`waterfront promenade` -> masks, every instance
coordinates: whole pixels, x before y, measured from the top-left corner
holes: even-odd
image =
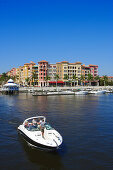
[[[31,90],[36,91],[42,91],[40,90],[45,91],[51,91],[66,90],[79,90],[77,89],[84,90],[91,89],[92,90],[96,90],[103,89],[101,90],[108,89],[113,89],[113,86],[77,86],[73,87],[75,86],[69,87],[71,86],[67,87],[69,86],[65,86],[63,87],[20,87],[19,89],[20,91],[29,90],[27,91]]]
[[[73,91],[74,90],[75,91],[79,89],[80,90],[89,90],[87,89],[92,90],[97,90],[101,89],[102,90],[106,90],[113,89],[113,86],[74,86],[76,87],[72,86],[73,87],[67,86],[61,87],[57,86],[59,87],[20,87],[19,90],[21,92],[25,92],[40,91],[52,91],[67,90],[72,90]],[[0,88],[0,92],[2,89],[3,88]]]

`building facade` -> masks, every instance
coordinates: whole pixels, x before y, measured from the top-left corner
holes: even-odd
[[[98,66],[96,65],[88,64],[90,65],[86,66],[80,62],[70,63],[67,61],[58,62],[55,64],[51,64],[47,62],[49,61],[41,60],[43,61],[39,61],[37,65],[34,62],[26,63],[22,66],[16,69],[13,68],[10,72],[10,74],[15,75],[16,75],[16,82],[20,85],[25,86],[29,85],[30,86],[37,86],[42,87],[44,86],[55,85],[57,80],[58,85],[65,85],[63,84],[72,85],[81,85],[81,76],[85,77],[84,78],[84,85],[88,84],[87,83],[88,74],[90,74],[94,77],[96,77],[98,74]],[[56,79],[55,77],[57,76],[58,78]],[[46,78],[49,77],[49,79]]]
[[[40,87],[47,86],[47,81],[46,83],[45,79],[47,75],[48,66],[48,62],[44,60],[40,61],[39,60],[38,64],[39,78],[38,76],[39,81],[39,85]]]

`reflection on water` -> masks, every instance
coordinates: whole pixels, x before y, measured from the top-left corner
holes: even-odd
[[[96,96],[95,95],[79,96],[68,95],[66,96],[33,96],[30,94],[20,94],[12,96],[1,95],[0,98],[0,170],[9,169],[20,169],[22,168],[26,170],[45,169],[75,169],[79,170],[104,169],[113,169],[113,104],[113,94]],[[56,152],[47,152],[33,149],[26,144],[18,135],[17,128],[26,118],[37,115],[42,115],[46,116],[47,120],[55,129],[59,131],[63,137],[63,144],[60,149]]]
[[[61,157],[59,153],[57,151],[55,152],[46,151],[34,148],[33,148],[26,143],[20,135],[19,134],[19,138],[22,144],[24,150],[28,159],[32,162],[36,164],[41,167],[51,168],[58,169],[63,169],[62,163],[61,161]]]

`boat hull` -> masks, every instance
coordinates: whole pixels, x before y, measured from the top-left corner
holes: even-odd
[[[18,131],[22,136],[26,142],[30,144],[36,148],[39,148],[47,150],[56,150],[59,148],[57,147],[52,147],[44,145],[40,143],[36,142],[27,136],[24,132],[19,129],[18,130]]]

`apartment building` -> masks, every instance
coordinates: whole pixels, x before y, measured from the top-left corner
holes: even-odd
[[[15,77],[16,75],[16,68],[12,68],[11,70],[7,72],[7,75],[11,77]]]
[[[81,76],[82,74],[84,78],[84,82],[82,79],[84,85],[87,85],[88,83],[88,79],[87,81],[88,77],[88,74],[90,74],[94,77],[98,76],[98,65],[94,65],[90,64],[85,66],[83,63],[82,67]],[[92,82],[92,86],[94,84],[98,84],[98,80],[92,80],[91,84]]]
[[[66,61],[64,61],[56,63],[57,68],[57,72],[55,72],[59,75],[59,79],[62,81],[69,82],[67,81],[72,81],[72,83],[75,83],[75,82],[76,81],[76,85],[77,83],[78,85],[78,80],[80,79],[81,75],[81,64],[83,63],[80,62],[70,63]],[[66,80],[64,79],[66,75],[68,76],[68,80]],[[73,76],[74,76],[78,77],[74,80],[73,81]]]
[[[98,65],[95,65],[89,64],[90,70],[90,75],[91,73],[93,77],[96,77],[98,74]]]
[[[89,66],[85,66],[83,63],[82,68],[82,72],[81,73],[84,77],[84,79],[87,79],[88,75],[89,73],[90,75],[90,67]]]
[[[43,87],[41,86],[47,86],[47,81],[46,83],[45,79],[47,75],[48,66],[48,62],[44,60],[40,61],[38,63],[38,69],[39,73],[38,76],[39,82],[39,86]]]
[[[25,86],[26,85],[31,85],[43,87],[44,86],[54,85],[56,84],[55,75],[57,75],[59,76],[59,80],[57,80],[57,84],[59,85],[70,84],[71,81],[71,85],[80,85],[81,83],[81,75],[85,76],[84,77],[85,85],[87,82],[88,74],[92,74],[93,77],[96,77],[98,74],[98,67],[99,66],[90,64],[86,66],[80,62],[70,63],[67,61],[58,62],[55,64],[51,64],[44,60],[40,61],[37,64],[31,61],[30,63],[25,63],[24,66],[20,66],[20,67],[16,69],[16,68],[11,69],[10,74],[15,75],[16,75],[16,82],[21,85]],[[48,82],[46,79],[47,75],[50,79]],[[65,78],[66,77],[68,78]]]
[[[109,82],[113,82],[113,76],[108,76],[108,80]]]
[[[56,69],[57,71],[56,67],[56,64],[49,64],[48,67],[47,73],[50,78],[51,81],[55,81]]]
[[[33,67],[35,64],[35,63],[31,61],[30,63],[25,63],[24,66],[20,66],[18,69],[18,73],[19,77],[18,75],[19,79],[18,77],[19,81],[19,84],[24,86],[28,84],[31,85],[32,83],[32,77],[33,71]]]
[[[39,79],[38,81],[39,77],[39,72],[38,65],[33,65],[32,70],[33,71],[32,74],[33,85],[36,86],[40,85],[39,84]]]

